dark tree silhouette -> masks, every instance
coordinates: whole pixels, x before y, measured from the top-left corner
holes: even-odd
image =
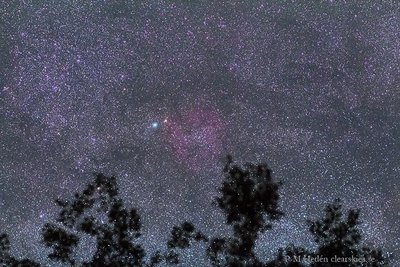
[[[62,209],[57,220],[59,224],[46,224],[43,230],[43,241],[45,245],[53,249],[53,251],[49,256],[50,259],[72,264],[73,265],[77,263],[73,256],[73,250],[78,246],[80,235],[84,234],[89,235],[95,238],[97,243],[95,252],[91,261],[82,263],[83,266],[153,266],[161,261],[160,256],[155,255],[151,258],[149,264],[144,261],[145,254],[144,250],[140,245],[135,243],[135,239],[139,237],[141,228],[140,217],[135,209],[128,210],[124,208],[122,200],[118,196],[118,189],[115,177],[107,177],[101,174],[97,174],[94,182],[88,184],[82,193],[76,193],[73,201],[67,201],[57,200],[56,202]]]
[[[271,228],[271,222],[280,218],[284,214],[278,209],[279,191],[280,183],[274,182],[271,175],[272,173],[266,164],[247,164],[242,168],[233,164],[232,158],[228,155],[228,161],[224,169],[224,180],[219,191],[221,195],[217,197],[215,202],[220,209],[224,212],[226,219],[226,223],[232,227],[233,231],[233,236],[229,237],[218,237],[208,238],[199,232],[193,236],[195,231],[193,225],[189,223],[183,224],[189,226],[185,231],[184,227],[177,228],[172,231],[172,237],[169,243],[169,247],[172,251],[173,259],[172,263],[179,263],[179,254],[173,249],[180,248],[188,248],[191,240],[200,240],[208,242],[207,254],[213,266],[263,266],[254,253],[254,246],[259,234],[266,230]],[[178,239],[181,242],[173,242]],[[201,238],[197,238],[200,234]]]
[[[358,227],[360,224],[359,218],[360,214],[360,210],[349,209],[347,217],[343,219],[342,204],[340,200],[336,199],[334,203],[328,205],[325,209],[325,216],[323,219],[315,221],[308,221],[310,231],[314,237],[314,239],[318,246],[317,251],[313,254],[329,259],[330,263],[318,263],[318,265],[314,264],[312,266],[330,267],[343,266],[368,266],[373,267],[384,266],[388,266],[388,261],[383,255],[381,250],[371,248],[361,245],[362,236]],[[345,263],[334,263],[331,259],[336,257],[349,260]]]
[[[169,251],[164,255],[165,261],[166,259],[167,264],[171,264],[171,265],[179,263],[179,255],[176,249],[185,249],[190,247],[192,241],[198,241],[196,242],[202,241],[207,242],[208,238],[200,232],[195,230],[195,228],[193,224],[189,222],[185,222],[178,226],[174,226],[171,232],[171,236],[167,244]]]
[[[359,210],[350,210],[346,220],[342,220],[342,205],[339,199],[325,208],[325,218],[315,221],[308,221],[310,231],[317,245],[317,250],[313,252],[301,247],[289,246],[279,250],[275,259],[269,262],[264,263],[256,257],[254,250],[255,241],[264,230],[272,228],[270,222],[278,219],[284,214],[278,209],[279,191],[280,182],[274,182],[271,176],[271,170],[264,164],[255,165],[247,164],[243,168],[232,164],[232,158],[228,156],[228,162],[224,169],[225,178],[220,189],[221,195],[216,198],[217,206],[222,209],[226,217],[226,223],[233,227],[233,237],[222,237],[209,238],[194,229],[191,223],[185,222],[186,227],[174,228],[169,245],[171,253],[171,259],[170,263],[175,264],[179,262],[179,254],[176,249],[182,249],[189,248],[192,241],[203,241],[208,242],[207,255],[211,262],[212,266],[222,266],[239,267],[243,266],[288,267],[301,267],[305,266],[320,267],[341,267],[364,266],[373,267],[388,266],[388,259],[384,257],[382,251],[361,245],[361,233],[359,229]],[[326,258],[328,263],[309,261],[318,258]],[[335,256],[337,261],[344,260],[348,262],[335,262]],[[200,234],[202,238],[194,238]]]
[[[342,205],[341,200],[337,199],[332,204],[328,204],[325,210],[325,214],[322,219],[314,221],[308,220],[309,230],[313,236],[317,246],[316,251],[312,252],[302,248],[291,245],[286,248],[279,251],[277,258],[266,265],[269,267],[299,267],[303,266],[320,267],[376,267],[389,266],[388,258],[384,256],[381,250],[361,245],[362,237],[359,227],[360,223],[359,219],[360,211],[353,209],[349,210],[346,218],[343,218]]]
[[[207,237],[190,222],[186,222],[172,228],[171,235],[163,252],[159,251],[148,257],[137,239],[141,234],[140,216],[135,209],[126,209],[119,197],[116,179],[99,174],[95,175],[94,181],[88,184],[81,193],[76,193],[71,201],[55,200],[61,210],[55,223],[48,223],[42,228],[43,244],[52,249],[48,259],[68,265],[89,267],[106,266],[129,266],[152,267],[162,264],[175,265],[180,263],[180,254],[185,249],[189,249],[194,242],[204,242],[206,246],[205,252],[212,266],[237,267],[349,267],[361,266],[374,267],[388,266],[388,260],[379,249],[371,248],[361,244],[362,236],[359,227],[359,210],[350,209],[344,217],[340,200],[326,206],[323,219],[308,222],[309,228],[318,248],[314,251],[292,245],[279,250],[275,259],[265,263],[258,258],[254,250],[256,241],[260,234],[272,227],[272,222],[280,219],[283,214],[278,208],[280,182],[272,180],[272,172],[266,164],[246,164],[241,167],[232,163],[232,159],[229,155],[224,171],[224,178],[214,203],[225,214],[225,223],[232,228],[232,236]],[[0,238],[0,266],[26,266],[35,267],[40,265],[30,260],[18,260],[10,255],[10,241],[4,233]],[[75,257],[75,252],[83,235],[91,236],[97,243],[91,261],[79,263]],[[315,262],[307,265],[307,260],[319,258],[328,259],[328,262]],[[342,262],[333,262],[334,258],[341,258]]]
[[[16,259],[9,254],[10,250],[10,242],[8,236],[5,234],[1,234],[0,237],[0,266],[23,267],[37,267],[41,266],[39,264],[27,259],[19,260]]]

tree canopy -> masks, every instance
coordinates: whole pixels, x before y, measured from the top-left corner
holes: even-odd
[[[194,242],[202,242],[206,244],[205,254],[211,266],[244,267],[294,267],[309,266],[316,267],[365,266],[374,267],[389,266],[388,260],[380,249],[371,248],[362,244],[362,234],[359,228],[360,222],[360,210],[350,209],[344,217],[342,204],[339,199],[326,206],[324,218],[306,221],[318,249],[314,251],[292,245],[279,249],[274,259],[268,262],[264,262],[258,258],[255,249],[255,244],[260,235],[272,227],[272,222],[277,221],[284,215],[279,206],[279,190],[282,184],[273,179],[271,169],[265,164],[254,164],[250,163],[240,166],[235,164],[229,155],[223,171],[223,179],[214,203],[225,214],[225,222],[232,230],[232,236],[208,236],[195,227],[193,223],[186,221],[172,228],[170,236],[165,246],[152,254],[148,254],[138,240],[141,235],[142,225],[137,209],[127,209],[119,195],[116,178],[96,173],[94,179],[81,192],[75,193],[72,200],[55,200],[60,209],[56,222],[46,223],[42,230],[43,244],[51,250],[48,256],[49,261],[74,266],[140,266],[175,265],[182,263],[180,255],[191,248]],[[3,233],[0,237],[0,266],[26,266],[35,267],[41,265],[28,259],[17,260],[10,253],[10,243],[7,235]],[[75,253],[84,235],[91,236],[96,242],[93,255],[89,261],[83,263],[76,258]]]

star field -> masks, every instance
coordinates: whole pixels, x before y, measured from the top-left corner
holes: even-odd
[[[144,247],[153,250],[166,245],[167,234],[174,225],[188,219],[206,233],[222,234],[227,231],[221,212],[210,204],[220,184],[225,155],[229,153],[239,162],[266,161],[274,172],[275,179],[283,181],[281,206],[286,216],[261,238],[257,245],[261,257],[267,259],[288,243],[310,247],[312,243],[304,221],[320,216],[325,205],[339,196],[347,208],[360,208],[366,242],[381,247],[392,256],[393,266],[400,264],[400,181],[400,6],[393,1],[365,1],[251,1],[90,1],[0,0],[0,230],[9,234],[15,256],[32,258],[45,264],[44,247],[39,243],[41,226],[56,216],[55,197],[69,198],[92,178],[93,171],[117,176],[125,204],[138,208],[143,219]],[[184,255],[187,266],[194,263],[208,266],[201,249],[195,247]],[[84,259],[88,254],[81,249],[79,255]],[[87,240],[83,246],[89,248],[91,240]]]

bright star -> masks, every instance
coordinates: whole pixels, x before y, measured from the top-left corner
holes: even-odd
[[[159,124],[157,123],[159,122],[153,122],[151,125],[152,128],[157,128]]]

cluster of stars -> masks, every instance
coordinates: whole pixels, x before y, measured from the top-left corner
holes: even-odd
[[[0,181],[0,229],[9,233],[17,256],[29,256],[43,263],[47,261],[40,243],[40,226],[54,218],[58,210],[54,203],[55,198],[69,198],[92,178],[93,171],[117,176],[122,196],[128,205],[138,207],[143,219],[145,247],[156,249],[165,245],[166,234],[176,224],[188,219],[207,233],[222,234],[227,233],[222,216],[211,204],[220,183],[225,154],[230,153],[239,161],[267,161],[274,172],[275,179],[283,181],[281,206],[286,215],[283,221],[259,240],[258,252],[268,259],[279,247],[294,241],[297,245],[313,246],[304,220],[320,215],[324,206],[335,198],[343,198],[346,207],[361,208],[365,239],[393,254],[394,267],[400,258],[399,214],[400,140],[400,37],[400,6],[393,1],[361,3],[357,1],[300,1],[295,3],[280,1],[159,1],[25,1],[0,2]],[[185,255],[186,260],[208,266],[199,249]]]

